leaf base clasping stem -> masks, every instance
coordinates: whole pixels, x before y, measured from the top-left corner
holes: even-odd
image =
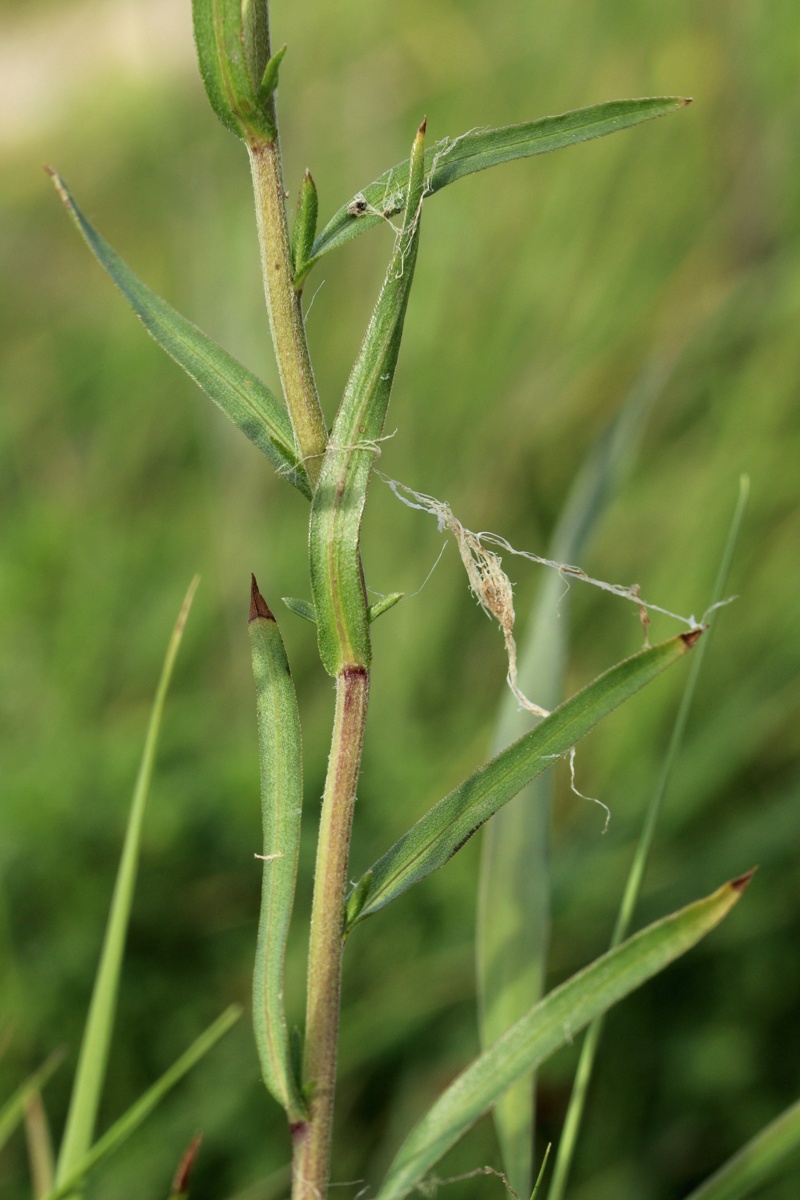
[[[256,207],[256,214],[266,301],[280,377],[298,448],[313,488],[318,479],[327,442],[327,434],[308,350],[300,294],[293,288],[293,270],[285,206],[285,199],[279,142],[276,134],[274,139],[248,148]]]

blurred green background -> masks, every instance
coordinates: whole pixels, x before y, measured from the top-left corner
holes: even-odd
[[[273,42],[289,44],[279,90],[288,188],[313,169],[323,218],[405,153],[424,112],[434,139],[627,95],[693,95],[690,109],[630,132],[468,179],[426,206],[419,263],[380,467],[393,477],[448,501],[465,524],[542,553],[583,454],[642,378],[661,377],[640,454],[583,566],[682,613],[703,611],[743,472],[751,474],[752,497],[730,587],[740,598],[720,615],[683,756],[669,795],[638,921],[693,899],[756,862],[762,867],[743,905],[709,941],[625,1004],[610,1020],[571,1193],[575,1200],[677,1199],[800,1092],[800,791],[798,787],[800,263],[798,11],[795,1],[745,2],[407,0],[404,4],[274,4]],[[189,0],[6,3],[0,65],[2,393],[0,946],[2,950],[1,1096],[59,1044],[69,1057],[46,1091],[54,1130],[60,1130],[148,709],[168,632],[192,572],[203,575],[168,707],[149,816],[102,1125],[134,1099],[233,998],[247,1001],[258,897],[260,828],[252,687],[244,622],[251,569],[269,600],[306,594],[305,501],[273,478],[267,464],[146,336],[80,242],[40,168],[47,161],[61,170],[88,216],[144,279],[274,386],[244,151],[213,118],[194,68]],[[477,1048],[471,948],[478,838],[453,863],[355,934],[347,950],[335,1180],[377,1180],[406,1128]],[[485,757],[506,674],[501,639],[470,597],[453,546],[423,590],[376,625],[374,690],[353,851],[354,877],[438,797]],[[610,831],[561,775],[555,813],[553,983],[605,948],[642,811],[659,769],[684,676],[678,668],[608,721],[580,751],[578,787],[612,807]],[[93,1182],[92,1197],[166,1197],[172,1170],[195,1130],[206,1132],[193,1194],[199,1200],[285,1195],[255,1184],[289,1159],[283,1119],[261,1086],[245,1020]],[[309,281],[309,333],[325,409],[332,416],[390,255],[391,234],[379,229],[327,258]],[[327,753],[333,691],[316,658],[313,629],[287,613],[281,621],[299,690],[306,747],[307,836],[288,989],[298,1011],[315,819]],[[379,591],[419,589],[442,545],[434,523],[374,485],[364,535],[368,583]],[[635,609],[575,585],[570,691],[642,643]],[[577,1045],[548,1064],[539,1099],[544,1136],[558,1136]],[[441,1165],[444,1176],[499,1160],[487,1120]],[[21,1137],[0,1160],[0,1193],[10,1200],[30,1196]],[[536,597],[539,569],[512,560],[521,615]],[[453,1196],[501,1196],[497,1179],[448,1187]],[[778,1200],[797,1197],[797,1173],[767,1192]]]

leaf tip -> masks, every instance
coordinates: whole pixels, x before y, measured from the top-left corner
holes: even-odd
[[[427,128],[427,116],[424,116],[418,128],[418,135],[424,138]]]
[[[740,894],[746,890],[758,867],[754,867],[730,882],[730,886],[733,890]]]
[[[47,164],[43,164],[44,171],[49,175],[56,190],[60,198],[68,209],[72,208],[71,199],[63,179],[56,169]]]
[[[696,627],[685,633],[679,634],[687,650],[690,650],[695,644],[699,638],[707,628],[706,624]]]
[[[196,1160],[202,1139],[202,1134],[196,1133],[192,1139],[183,1155],[173,1180],[172,1187],[172,1197],[176,1198],[188,1195],[189,1183],[193,1167]]]
[[[692,97],[681,97],[681,106],[686,107],[694,102]]]
[[[268,620],[275,621],[275,617],[269,608],[264,598],[261,594],[254,574],[251,574],[251,599],[248,620],[250,622],[260,618]]]
[[[200,580],[199,574],[195,574],[190,583],[184,598],[175,626],[175,633],[178,637],[182,637]]]
[[[390,594],[373,603],[368,606],[368,621],[371,623],[401,600],[405,598],[405,593],[398,592]]]

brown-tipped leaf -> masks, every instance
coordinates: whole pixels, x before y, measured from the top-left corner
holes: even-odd
[[[198,1133],[192,1139],[183,1155],[172,1182],[170,1200],[183,1200],[188,1196],[190,1179],[202,1140],[202,1135]]]
[[[691,948],[725,917],[742,894],[739,880],[653,924],[598,959],[549,994],[456,1078],[412,1131],[397,1154],[375,1200],[400,1200],[408,1195],[467,1129],[522,1075],[534,1069],[575,1036],[590,1020],[600,1015]]]
[[[263,840],[262,869],[262,890],[253,985],[253,1019],[257,1047],[264,1083],[288,1114],[290,1123],[304,1119],[306,1112],[294,1068],[284,1002],[284,961],[295,892],[302,803],[302,753],[300,725],[296,697],[285,649],[278,625],[252,576],[249,631],[256,690],[256,708],[260,763]]]
[[[413,885],[447,862],[488,819],[528,783],[551,766],[556,758],[564,755],[604,717],[688,652],[697,637],[694,631],[642,651],[611,668],[545,718],[534,729],[494,757],[433,807],[371,868],[372,882],[367,900],[356,915],[348,913],[348,927],[378,911]]]

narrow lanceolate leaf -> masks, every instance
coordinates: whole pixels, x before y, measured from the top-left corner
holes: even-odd
[[[789,1163],[800,1156],[800,1099],[758,1133],[737,1153],[703,1184],[691,1193],[687,1200],[742,1200],[759,1192],[764,1186],[780,1176]]]
[[[195,38],[201,76],[212,108],[222,123],[241,140],[251,143],[255,140],[272,140],[276,133],[272,94],[277,83],[277,71],[283,52],[276,55],[270,67],[266,4],[247,0],[193,0],[192,7]]]
[[[613,101],[508,127],[472,131],[455,138],[447,138],[435,144],[425,155],[426,194],[433,193],[463,177],[505,162],[549,152],[615,132],[684,107],[690,101],[676,96]],[[325,254],[378,224],[404,207],[409,165],[407,160],[385,172],[341,208],[326,225],[315,242],[309,268]]]
[[[151,335],[249,439],[265,454],[277,472],[286,478],[309,499],[311,491],[306,474],[296,452],[291,424],[287,410],[258,378],[144,284],[91,225],[77,206],[65,183],[55,171],[51,172],[57,191],[93,254],[109,274]]]
[[[312,504],[310,527],[310,574],[317,619],[320,654],[325,667],[334,678],[346,666],[368,667],[370,660],[369,616],[359,551],[360,527],[370,475],[383,427],[397,361],[417,253],[424,181],[423,168],[425,122],[415,138],[406,185],[407,200],[402,229],[397,237],[393,256],[361,349],[350,376],[336,418]]]
[[[287,1112],[291,1124],[304,1118],[307,1113],[294,1074],[284,1003],[284,962],[296,882],[302,800],[302,757],[300,723],[294,687],[280,631],[253,577],[252,584],[249,630],[256,689],[256,702],[261,778],[262,823],[264,836],[262,893],[254,975],[253,1014],[255,1037],[265,1085]]]
[[[291,247],[294,275],[293,279],[295,290],[301,290],[307,271],[306,264],[311,257],[318,216],[318,199],[316,187],[310,172],[306,171],[301,186],[296,215],[292,231]]]
[[[96,1117],[105,1076],[112,1029],[116,1009],[121,967],[137,872],[142,828],[167,693],[186,622],[199,579],[195,577],[188,590],[168,645],[151,712],[143,753],[135,786],[107,924],[72,1090],[65,1131],[58,1158],[56,1174],[57,1188],[74,1174],[77,1165],[89,1151],[93,1139]]]
[[[9,1138],[23,1119],[26,1105],[31,1098],[39,1094],[47,1081],[63,1060],[65,1052],[59,1051],[50,1055],[43,1065],[30,1075],[0,1108],[0,1150],[4,1147]]]
[[[56,1185],[46,1200],[64,1200],[73,1196],[91,1170],[121,1147],[171,1090],[214,1046],[241,1016],[241,1007],[232,1005],[204,1031],[155,1084],[144,1093],[73,1166]]]
[[[724,918],[750,880],[748,875],[725,885],[709,896],[647,927],[615,950],[607,953],[549,994],[457,1078],[412,1131],[395,1158],[376,1200],[400,1200],[422,1181],[427,1172],[518,1077],[534,1069],[567,1042],[595,1016],[607,1010],[692,947]]]
[[[481,1047],[489,1046],[540,999],[544,989],[550,922],[550,882],[549,849],[553,772],[547,772],[534,780],[496,814],[483,830],[477,915],[476,956]],[[594,443],[567,498],[547,554],[552,561],[582,562],[589,539],[601,519],[630,458],[653,399],[661,388],[666,372],[649,370],[639,379],[617,417]],[[546,572],[519,655],[519,689],[548,709],[554,709],[563,699],[563,678],[570,624],[562,579],[556,572]],[[532,1185],[534,1137],[534,1079],[529,1076],[520,1078],[492,1109],[501,1150],[503,1169],[513,1189],[522,1196],[529,1197]],[[532,716],[520,708],[511,691],[505,689],[492,748],[498,752],[532,727]]]
[[[528,783],[554,764],[553,760],[565,754],[604,717],[689,651],[701,633],[699,628],[642,651],[611,668],[545,718],[541,723],[482,767],[433,807],[371,868],[371,885],[366,896],[357,884],[352,896],[359,895],[363,902],[358,913],[348,910],[348,928],[381,908],[448,861],[484,823]]]

